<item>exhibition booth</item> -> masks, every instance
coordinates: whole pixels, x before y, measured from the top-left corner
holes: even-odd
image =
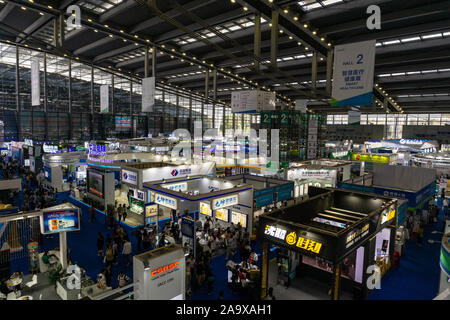
[[[311,160],[303,162],[292,163],[290,167],[284,170],[284,180],[294,181],[295,186],[294,189],[294,198],[301,197],[308,195],[308,186],[325,187],[335,187],[341,181],[350,179],[351,175],[351,162],[343,160],[329,159],[319,159],[315,160]]]
[[[257,220],[258,216],[270,208],[279,207],[282,205],[281,201],[292,199],[294,195],[294,182],[278,179],[247,174],[237,175],[225,178],[226,180],[231,181],[235,184],[249,184],[253,186],[253,225]]]
[[[134,300],[185,300],[186,288],[186,268],[185,255],[181,246],[175,244],[171,244],[157,249],[133,256]]]
[[[236,224],[240,223],[243,228],[251,232],[253,220],[253,187],[249,184],[234,184],[233,182],[222,179],[202,176],[191,176],[186,178],[166,179],[162,181],[148,182],[144,183],[144,187],[149,190],[150,206],[156,205],[156,209],[151,210],[158,212],[163,211],[165,216],[175,212],[182,214],[188,213],[191,218],[191,224],[196,226],[198,221],[204,222],[208,217],[215,221],[216,227],[227,228],[232,224]],[[188,239],[182,243],[188,242],[196,255],[194,238],[194,234],[182,233]]]
[[[130,163],[122,165],[121,174],[121,185],[120,192],[115,198],[118,204],[124,203],[130,207],[129,217],[130,217],[129,223],[133,225],[138,225],[148,223],[152,216],[156,214],[154,206],[145,206],[149,203],[152,202],[148,193],[144,186],[145,183],[149,183],[158,182],[175,178],[188,178],[191,176],[203,176],[214,175],[215,171],[215,163],[209,162],[199,164],[185,165],[174,165],[174,163],[158,162],[147,162],[145,163]],[[166,210],[162,210],[159,214],[159,219],[165,219],[170,217],[170,213]],[[180,187],[173,186],[173,191]]]
[[[371,291],[366,285],[368,279],[380,280],[390,267],[393,258],[397,219],[397,200],[385,197],[370,195],[338,189],[334,190],[311,187],[308,201],[282,208],[260,216],[259,238],[262,242],[262,295],[265,297],[267,288],[273,287],[275,296],[279,296],[282,290],[288,290],[280,281],[290,287],[295,287],[297,291],[311,290],[309,298],[314,299],[328,299],[330,291],[332,299],[337,300],[345,293],[355,299],[364,299]],[[273,245],[279,248],[278,263],[268,261],[269,248]],[[317,285],[313,288],[300,285],[308,278],[315,278]],[[367,269],[374,264],[378,267]],[[373,285],[378,285],[376,280]]]
[[[354,184],[345,182],[338,185],[340,188],[390,197],[408,200],[408,210],[414,212],[423,209],[427,209],[429,200],[434,197],[436,185],[435,180],[436,173],[434,169],[399,166],[392,166],[385,164],[374,164],[373,171],[372,184],[368,185]]]
[[[443,175],[445,176],[450,175],[450,152],[436,152],[438,153],[418,154],[411,155],[411,161],[414,166],[425,168],[432,168],[436,170],[437,177]]]
[[[36,144],[30,139],[26,139],[22,145],[22,156],[23,162],[21,163],[24,167],[28,168],[31,172],[36,174],[40,172],[42,168],[42,145]]]
[[[46,153],[43,158],[45,182],[44,184],[57,190],[58,192],[70,190],[70,182],[74,181],[76,186],[84,186],[85,184],[87,164],[86,161],[86,153],[81,151],[76,152],[56,153]]]

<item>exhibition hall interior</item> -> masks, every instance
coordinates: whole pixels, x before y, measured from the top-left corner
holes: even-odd
[[[450,0],[435,0],[0,0],[0,300],[191,300],[257,301],[261,300],[450,300]]]

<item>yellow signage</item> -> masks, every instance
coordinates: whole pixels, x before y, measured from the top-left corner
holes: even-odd
[[[200,213],[205,215],[212,216],[212,211],[210,206],[209,203],[204,202],[200,202]]]
[[[216,210],[215,211],[215,217],[220,220],[227,222],[228,222],[228,209],[218,209]]]
[[[296,232],[291,232],[286,235],[287,231],[283,229],[277,227],[266,225],[264,234],[271,236],[284,241],[289,245],[294,245],[299,248],[304,250],[313,252],[314,253],[319,254],[322,246],[322,243],[308,239],[303,237],[297,236]]]
[[[352,154],[352,161],[370,162],[377,163],[382,163],[389,164],[390,162],[390,158],[389,156],[385,156],[366,154]]]

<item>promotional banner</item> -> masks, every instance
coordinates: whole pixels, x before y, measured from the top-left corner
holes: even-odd
[[[40,104],[40,87],[39,66],[39,59],[35,59],[31,61],[31,94],[32,106],[39,106]]]
[[[142,112],[151,112],[153,111],[153,107],[155,103],[155,77],[146,77],[148,78],[143,78],[142,83]]]
[[[63,232],[70,231],[75,231],[80,230],[80,224],[79,209],[64,209],[66,210],[50,211],[44,211],[40,219],[41,231],[42,234],[47,234]]]
[[[131,130],[131,117],[129,116],[116,116],[115,119],[115,127],[116,131],[128,131],[130,128]]]
[[[361,112],[358,110],[351,110],[349,111],[348,112],[348,125],[360,125],[361,119]]]
[[[174,198],[166,196],[161,194],[155,193],[155,203],[158,204],[168,207],[175,210],[177,209],[177,200]]]
[[[307,158],[309,159],[313,159],[317,157],[318,147],[318,121],[316,120],[310,120],[308,126],[308,137]]]
[[[332,87],[332,106],[372,106],[374,69],[375,59],[376,40],[371,40],[362,42],[341,45],[335,46],[334,57],[333,86]]]
[[[109,111],[109,86],[107,85],[101,85],[100,88],[100,112],[103,113],[108,113]]]
[[[240,91],[232,92],[231,100],[232,112],[237,113],[254,113],[258,111],[265,110],[275,110],[275,105],[276,97],[275,92],[269,92],[258,90],[248,90],[246,91]]]
[[[214,199],[212,203],[213,203],[212,208],[214,210],[221,208],[237,205],[239,202],[238,194],[232,194],[232,195],[224,197]]]
[[[122,178],[122,182],[128,183],[130,184],[137,185],[138,176],[136,172],[131,171],[127,170],[122,170],[122,175],[121,173]]]
[[[301,111],[302,113],[306,113],[307,111],[307,106],[308,100],[304,99],[300,99],[302,100],[296,100],[295,103],[295,110]]]

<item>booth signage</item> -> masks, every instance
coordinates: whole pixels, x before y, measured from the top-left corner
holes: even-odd
[[[228,209],[219,209],[215,211],[215,216],[218,220],[222,220],[223,221],[228,222]]]
[[[64,209],[62,210],[48,211],[44,211],[40,219],[41,229],[41,234],[49,234],[70,231],[75,231],[80,230],[80,224],[79,209]]]
[[[188,189],[187,182],[178,182],[180,183],[168,184],[163,185],[161,186],[170,190],[177,191],[187,191]]]
[[[91,155],[102,156],[106,156],[106,145],[99,145],[91,144],[89,148],[89,154]]]
[[[264,234],[282,241],[285,241],[288,245],[297,247],[304,250],[312,252],[316,254],[319,254],[323,244],[319,242],[296,235],[298,234],[294,230],[287,235],[287,230],[278,227],[272,226],[267,224],[265,228]]]
[[[369,234],[370,224],[371,223],[368,223],[361,228],[360,228],[353,230],[347,235],[345,248],[347,249],[355,244],[361,240]]]
[[[122,182],[128,183],[130,184],[137,185],[137,173],[132,171],[126,170],[122,170],[121,177],[122,175]]]
[[[167,272],[167,273],[171,273],[168,271],[174,271],[178,270],[180,261],[176,261],[176,262],[161,267],[152,271],[151,274],[152,278],[154,278],[158,276],[163,275]]]
[[[170,197],[157,193],[155,193],[155,203],[168,207],[175,210],[177,209],[177,202],[175,198]]]
[[[33,140],[31,139],[24,139],[24,141],[23,145],[28,146],[34,147],[33,146]]]
[[[205,202],[200,202],[200,213],[206,215],[211,216],[212,214],[211,208],[209,203]]]
[[[239,201],[238,194],[236,194],[229,196],[225,197],[217,198],[213,200],[213,207],[212,205],[213,210],[230,206],[237,205]]]
[[[255,198],[256,203],[256,207],[259,208],[266,205],[273,203],[274,200],[273,193],[269,193],[267,194],[266,194],[259,196]]]
[[[57,153],[58,151],[58,146],[54,145],[52,145],[44,144],[43,147],[43,151],[46,153]]]
[[[313,178],[331,178],[335,176],[335,170],[331,170],[319,169],[316,170],[312,169],[292,169],[288,171],[287,178],[290,180],[310,179]]]
[[[183,217],[182,219],[181,228],[181,233],[185,236],[190,238],[194,238],[194,220],[191,220],[193,219],[187,217]]]
[[[367,154],[352,154],[352,156],[351,160],[354,161],[360,161],[378,163],[382,163],[389,164],[390,162],[390,157],[388,156],[373,155]]]
[[[396,210],[394,209],[390,210],[387,210],[383,212],[382,217],[381,224],[383,224],[390,221],[394,218],[396,214]]]

